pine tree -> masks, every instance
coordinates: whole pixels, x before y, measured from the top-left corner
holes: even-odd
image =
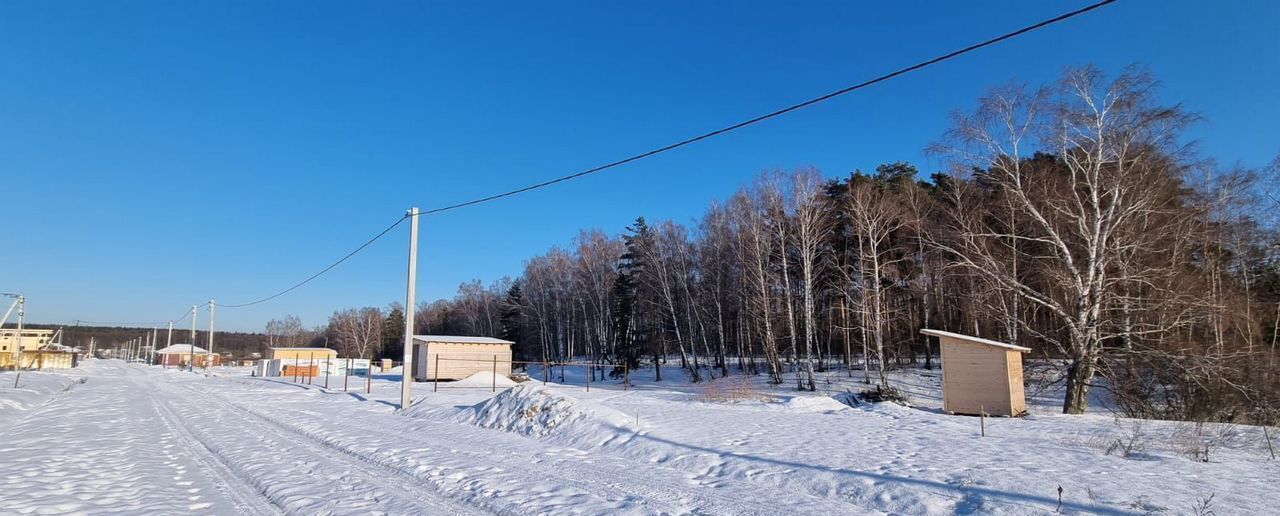
[[[500,317],[501,331],[501,338],[516,343],[513,347],[517,357],[527,360],[530,356],[524,349],[522,336],[523,324],[523,294],[519,282],[514,282],[508,290],[502,309]]]

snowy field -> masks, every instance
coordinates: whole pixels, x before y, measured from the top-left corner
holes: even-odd
[[[1269,514],[1280,474],[1280,461],[1271,460],[1260,427],[1122,421],[1105,412],[1075,417],[1055,414],[1052,391],[1034,398],[1030,417],[986,419],[986,437],[981,437],[978,418],[941,414],[937,371],[905,370],[894,374],[913,400],[911,407],[888,403],[850,407],[832,397],[862,388],[861,378],[837,371],[821,375],[821,392],[805,394],[738,377],[691,386],[676,369],[664,370],[664,383],[652,382],[652,370],[635,373],[636,388],[624,391],[616,381],[595,382],[587,393],[583,371],[566,370],[564,383],[543,384],[541,371],[530,371],[535,380],[517,384],[486,375],[455,383],[415,384],[415,407],[398,412],[399,387],[392,374],[376,377],[366,395],[364,378],[352,378],[345,394],[340,377],[300,385],[287,378],[251,378],[245,368],[221,368],[213,377],[116,361],[90,360],[73,372],[24,374],[17,390],[10,372],[0,373],[0,514],[564,514],[1042,514],[1046,513],[1191,514],[1205,505],[1216,514]],[[1210,448],[1208,463],[1188,450]]]

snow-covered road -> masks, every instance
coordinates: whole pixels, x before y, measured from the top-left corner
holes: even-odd
[[[0,506],[18,513],[178,513],[191,511],[220,514],[461,514],[484,513],[523,514],[551,512],[665,514],[761,514],[772,511],[757,502],[762,497],[773,497],[802,512],[866,512],[841,501],[780,492],[764,485],[735,490],[692,484],[683,471],[652,464],[640,465],[615,456],[591,456],[579,449],[548,447],[522,436],[464,426],[455,422],[397,416],[384,403],[364,402],[363,396],[258,379],[212,378],[109,361],[91,363],[89,382],[28,413],[4,434],[0,465]]]

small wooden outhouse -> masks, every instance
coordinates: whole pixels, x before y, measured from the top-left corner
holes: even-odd
[[[941,352],[943,399],[943,410],[954,414],[1005,416],[1018,416],[1027,412],[1023,384],[1022,354],[1032,351],[1028,348],[966,335],[924,328],[921,333],[939,338]]]
[[[415,335],[413,354],[413,377],[419,381],[464,379],[478,372],[495,372],[499,375],[510,376],[512,367],[512,341],[488,337],[433,335]]]

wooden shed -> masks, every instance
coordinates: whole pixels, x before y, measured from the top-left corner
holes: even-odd
[[[428,381],[437,379],[444,380],[464,379],[478,372],[492,372],[496,368],[497,374],[507,376],[511,374],[512,342],[501,339],[485,337],[433,335],[414,335],[413,376],[417,381]]]
[[[1027,412],[1023,384],[1022,354],[1030,352],[1028,348],[970,336],[932,329],[923,329],[920,333],[940,338],[943,393],[943,410],[957,414],[978,415],[983,413],[995,416],[1018,416]]]

